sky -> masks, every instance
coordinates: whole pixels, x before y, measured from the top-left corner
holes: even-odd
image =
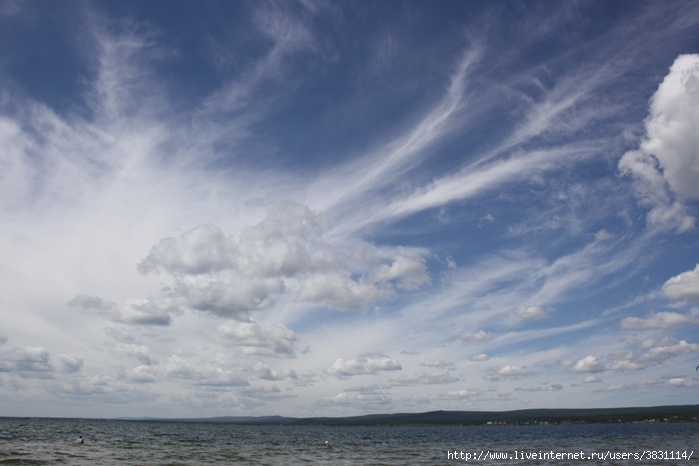
[[[687,1],[347,1],[83,1],[67,2],[3,0],[0,11],[0,416],[70,417],[338,416],[443,410],[499,411],[532,408],[590,408],[695,404],[699,401],[699,112],[699,3]]]

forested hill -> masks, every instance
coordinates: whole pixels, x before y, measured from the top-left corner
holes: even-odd
[[[437,411],[418,413],[375,414],[347,417],[318,417],[296,418],[277,416],[245,417],[180,418],[176,419],[128,419],[155,422],[199,422],[222,423],[303,425],[403,425],[437,424],[466,425],[506,425],[586,423],[679,422],[699,422],[699,405],[584,409],[530,409],[511,411]]]

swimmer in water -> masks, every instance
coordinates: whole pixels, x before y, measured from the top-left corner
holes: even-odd
[[[331,448],[332,446],[329,441],[325,441],[324,444],[325,447],[327,448]]]
[[[84,442],[84,440],[82,436],[80,436],[76,439],[75,443],[78,444],[83,444]]]

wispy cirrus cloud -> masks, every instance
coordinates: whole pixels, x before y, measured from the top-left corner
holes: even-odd
[[[417,123],[400,136],[386,145],[340,169],[336,175],[331,174],[320,183],[310,188],[324,193],[323,200],[319,207],[324,210],[337,210],[341,213],[348,208],[356,208],[364,197],[391,185],[393,181],[410,169],[422,163],[425,150],[445,137],[457,127],[452,122],[466,97],[465,90],[470,70],[480,57],[478,49],[467,51],[458,63],[456,71],[452,74],[444,98]],[[337,220],[342,220],[343,229],[356,228],[365,224],[355,225],[356,218],[351,216],[352,222],[344,215]]]

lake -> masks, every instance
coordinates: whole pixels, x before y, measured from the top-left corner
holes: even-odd
[[[427,465],[476,463],[485,465],[506,464],[598,464],[603,465],[648,464],[697,464],[699,460],[699,431],[699,423],[608,424],[504,426],[366,426],[246,425],[223,423],[155,422],[106,420],[1,418],[0,423],[0,464],[45,465],[59,464],[74,465],[247,465],[387,465],[408,464]],[[82,446],[74,443],[80,434],[86,440]],[[331,442],[332,448],[325,448],[324,441]]]

